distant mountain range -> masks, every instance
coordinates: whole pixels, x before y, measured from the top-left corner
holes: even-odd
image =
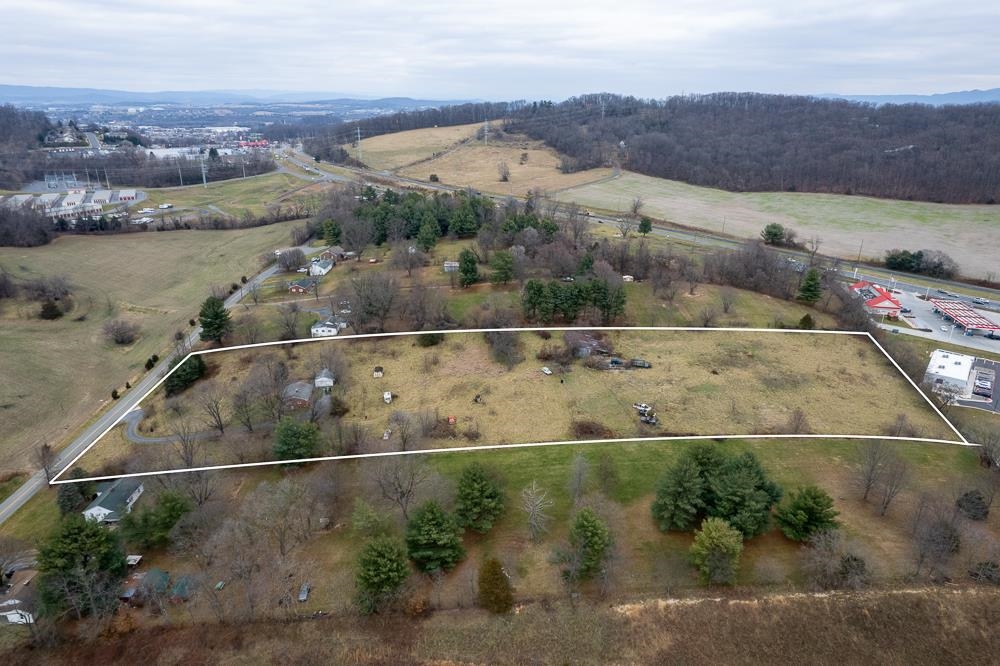
[[[127,105],[175,104],[197,106],[232,104],[296,104],[342,102],[367,102],[379,108],[408,108],[449,105],[462,103],[467,100],[420,100],[402,97],[368,98],[333,92],[302,92],[251,90],[183,91],[141,92],[86,88],[43,87],[0,84],[0,103],[10,103],[20,105],[90,105],[94,104]]]
[[[818,97],[844,99],[852,101],[880,104],[906,104],[915,103],[935,106],[950,105],[960,105],[980,103],[1000,103],[1000,87],[986,90],[977,90],[921,95],[908,95],[904,94],[890,95],[853,95],[823,94]]]

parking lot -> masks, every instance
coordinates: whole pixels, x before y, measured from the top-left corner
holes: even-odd
[[[972,396],[968,399],[960,399],[956,400],[957,404],[967,407],[971,407],[985,410],[1000,413],[1000,391],[997,390],[996,382],[994,379],[994,387],[991,399],[976,396]],[[995,378],[1000,378],[1000,363],[990,360],[977,358],[975,363],[973,364],[972,377],[975,378],[977,369],[989,369],[993,370],[995,374]],[[970,380],[970,394],[971,392],[971,378]]]
[[[980,350],[1000,353],[1000,339],[987,338],[981,332],[969,337],[960,326],[954,326],[952,321],[935,312],[933,304],[919,297],[915,293],[903,291],[894,291],[894,296],[907,312],[902,313],[898,324],[891,321],[882,322],[883,328],[896,329],[901,333],[911,333],[926,338]],[[982,312],[993,319],[998,318],[995,313],[984,311]],[[932,293],[931,297],[947,298],[939,294]],[[911,330],[908,326],[918,330]]]

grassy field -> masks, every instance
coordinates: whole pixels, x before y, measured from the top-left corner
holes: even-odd
[[[398,170],[401,175],[428,181],[431,174],[436,174],[442,183],[455,186],[470,187],[486,192],[505,195],[524,196],[530,190],[539,188],[547,192],[554,192],[611,176],[611,169],[595,169],[569,174],[562,173],[559,169],[560,158],[557,153],[538,141],[508,141],[487,146],[477,143],[464,145],[439,157]],[[509,182],[501,182],[498,173],[498,165],[504,161],[510,169]],[[528,156],[522,164],[522,155]]]
[[[245,179],[231,180],[209,183],[206,187],[200,184],[181,187],[151,189],[145,190],[148,199],[141,204],[155,208],[162,203],[169,203],[181,211],[185,209],[195,209],[217,214],[216,208],[227,214],[239,217],[246,209],[257,215],[265,212],[268,204],[310,185],[299,178],[286,173],[273,173]],[[174,215],[174,211],[167,211],[168,216]]]
[[[32,446],[43,441],[54,445],[110,398],[110,391],[143,373],[143,364],[150,355],[170,348],[173,331],[188,328],[188,319],[194,316],[212,284],[228,285],[259,270],[259,257],[274,248],[287,245],[291,222],[241,231],[185,231],[97,237],[64,236],[49,245],[36,248],[0,248],[0,264],[22,282],[45,276],[65,274],[75,286],[72,311],[55,322],[37,318],[38,304],[6,301],[0,308],[0,414],[5,426],[0,434],[0,472],[25,469]],[[134,345],[118,348],[106,342],[101,329],[107,320],[120,317],[140,324],[143,330]]]
[[[686,557],[692,535],[658,532],[648,512],[658,479],[691,442],[639,442],[433,455],[427,460],[434,473],[427,485],[419,487],[416,502],[435,496],[449,505],[460,470],[475,460],[498,473],[507,498],[507,512],[487,535],[465,534],[466,559],[436,585],[425,577],[413,577],[409,593],[438,609],[466,609],[474,603],[472,582],[479,563],[485,556],[499,557],[512,577],[519,602],[560,600],[566,592],[552,553],[565,542],[569,520],[578,506],[592,506],[611,526],[615,542],[610,578],[602,593],[595,584],[583,586],[584,596],[614,604],[654,595],[698,596],[700,586]],[[955,489],[970,487],[982,473],[975,450],[954,446],[908,443],[891,445],[912,466],[909,481],[886,517],[878,517],[871,503],[862,503],[853,481],[862,443],[832,439],[824,440],[729,441],[712,444],[730,453],[754,452],[772,479],[788,490],[804,484],[818,484],[833,497],[841,525],[879,584],[899,584],[912,569],[909,516],[922,492],[951,497]],[[223,481],[224,497],[245,495],[261,480],[274,480],[285,475],[304,482],[311,475],[330,475],[337,480],[337,499],[331,515],[332,529],[320,531],[293,554],[306,565],[314,585],[309,601],[295,608],[301,615],[317,610],[352,613],[354,561],[364,540],[349,528],[354,499],[362,496],[389,515],[399,534],[399,510],[379,501],[370,481],[377,460],[325,463],[305,469],[227,473]],[[745,543],[738,582],[756,589],[741,595],[802,590],[801,547],[774,529]],[[529,539],[518,501],[521,489],[536,481],[553,501],[551,531],[538,542]],[[578,455],[586,459],[588,470],[580,504],[575,506],[568,490],[570,469]],[[191,564],[159,551],[150,554],[158,566],[176,574],[191,570]],[[975,528],[996,538],[1000,532],[1000,517],[995,513]],[[203,600],[187,604],[192,618],[208,616]],[[956,560],[956,577],[964,576],[961,569],[972,548]],[[601,469],[614,469],[613,475],[602,474]]]
[[[959,262],[963,274],[978,279],[997,269],[992,256],[982,248],[1000,246],[1000,207],[981,205],[950,205],[877,199],[853,196],[802,193],[733,193],[629,173],[613,179],[579,186],[556,194],[557,199],[577,202],[583,206],[618,212],[627,210],[635,197],[641,196],[644,203],[643,212],[656,218],[679,224],[756,238],[767,223],[776,222],[796,230],[801,241],[817,235],[822,241],[821,252],[854,259],[863,240],[862,256],[881,258],[884,251],[899,247],[910,249],[928,248],[942,250]]]
[[[361,156],[365,164],[377,171],[394,170],[431,157],[453,147],[461,142],[474,136],[483,123],[429,128],[388,134],[361,139]],[[358,152],[353,143],[343,146],[353,157],[358,158]]]
[[[344,354],[349,367],[338,392],[350,410],[341,423],[362,425],[373,436],[368,451],[396,450],[401,444],[394,436],[384,443],[380,436],[395,412],[436,414],[438,418],[455,417],[454,434],[409,443],[409,448],[436,448],[476,444],[513,444],[538,441],[689,435],[737,435],[787,432],[793,413],[800,409],[807,423],[797,431],[831,435],[884,434],[901,413],[919,436],[954,440],[954,434],[865,338],[838,335],[731,332],[645,332],[625,330],[611,333],[608,338],[622,357],[642,357],[653,363],[653,369],[605,371],[586,368],[580,360],[566,365],[534,359],[545,346],[562,347],[561,333],[556,332],[550,343],[533,334],[520,334],[524,361],[510,370],[491,359],[480,334],[450,333],[442,345],[429,349],[417,347],[413,337],[366,340],[332,339],[299,346],[214,353],[207,356],[215,384],[225,391],[240,384],[259,355],[276,354],[288,364],[290,378],[310,381],[318,369],[321,348],[333,345]],[[158,460],[131,460],[136,454],[147,455],[151,445],[128,445],[117,430],[80,460],[80,466],[93,471],[112,461],[130,460],[130,466],[162,463]],[[209,462],[219,464],[238,462],[246,437],[234,424],[223,439],[208,448]],[[145,400],[146,425],[161,434],[171,429],[162,389]],[[632,402],[653,404],[662,423],[656,427],[639,424]],[[596,422],[607,434],[578,434],[574,429],[577,422]],[[200,425],[197,408],[187,395],[179,399]],[[384,377],[372,378],[374,364],[385,367]],[[552,365],[556,373],[548,377],[539,370],[543,364]],[[383,392],[394,393],[392,405],[383,403]],[[511,414],[526,414],[530,419],[511,418]],[[318,455],[329,455],[333,450],[326,447]]]

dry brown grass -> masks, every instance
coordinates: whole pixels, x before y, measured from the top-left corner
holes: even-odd
[[[419,348],[412,336],[365,340],[335,339],[258,351],[223,351],[205,357],[216,372],[213,381],[225,390],[238,385],[259,353],[275,354],[288,362],[291,378],[311,381],[318,368],[319,345],[337,345],[350,364],[343,397],[350,410],[342,423],[360,423],[377,438],[397,411],[434,414],[439,418],[456,417],[456,436],[425,440],[422,448],[460,446],[470,443],[459,434],[468,429],[478,430],[481,444],[502,444],[579,439],[573,423],[592,422],[619,438],[677,435],[735,435],[785,433],[794,411],[803,411],[808,432],[829,435],[881,435],[897,414],[905,413],[919,436],[952,439],[954,434],[865,337],[802,333],[786,334],[721,331],[665,332],[622,330],[611,333],[616,352],[626,358],[639,356],[653,363],[650,370],[595,370],[576,362],[551,377],[543,374],[535,357],[545,344],[562,343],[561,332],[549,343],[529,333],[520,335],[525,360],[509,371],[491,359],[481,334],[452,333],[437,348]],[[657,427],[639,424],[632,402],[651,403],[662,421]],[[148,399],[158,414],[164,412],[161,391]],[[376,364],[386,369],[383,378],[371,376]],[[390,450],[400,444],[393,439],[377,446]],[[383,392],[395,395],[391,405],[383,403]],[[192,393],[185,393],[179,400],[190,401]],[[86,456],[80,464],[94,467]]]
[[[270,663],[419,664],[494,663],[656,664],[781,663],[845,664],[987,663],[1000,646],[995,626],[1000,619],[1000,593],[995,589],[876,591],[823,597],[778,595],[755,597],[719,594],[713,598],[637,600],[631,604],[579,603],[530,604],[511,616],[499,618],[477,610],[440,612],[420,621],[402,616],[363,618],[351,615],[286,622],[264,622],[227,626],[182,623],[37,650],[22,647],[10,653],[10,664],[113,663],[141,653],[151,666],[182,663]]]
[[[429,128],[393,133],[362,139],[361,150],[364,163],[376,170],[394,170],[431,157],[452,147],[466,139],[474,136],[483,123],[474,123],[465,125]],[[353,144],[343,146],[353,157],[357,157],[357,149]]]
[[[0,418],[5,426],[0,432],[0,471],[23,468],[28,462],[29,451],[39,441],[56,445],[108,401],[113,388],[123,391],[126,380],[135,380],[143,371],[143,363],[153,353],[161,355],[172,347],[172,334],[179,329],[188,330],[188,319],[196,315],[212,284],[228,285],[259,270],[259,255],[287,243],[292,222],[246,230],[153,232],[104,237],[65,236],[46,246],[35,248],[0,248],[0,264],[22,282],[48,275],[66,274],[74,285],[74,309],[61,320],[45,321],[36,318],[38,304],[21,303],[0,305]],[[105,321],[119,316],[141,324],[140,338],[132,345],[120,348],[106,342],[101,331]]]
[[[463,187],[471,187],[485,192],[523,196],[531,189],[542,189],[548,193],[592,182],[611,175],[611,169],[595,169],[568,174],[562,173],[559,169],[560,159],[557,153],[540,142],[525,140],[515,140],[493,145],[470,144],[462,146],[439,157],[399,170],[400,175],[428,181],[431,174],[436,174],[442,183]],[[505,161],[510,170],[509,182],[500,182],[497,165]],[[524,164],[520,163],[522,153],[528,153],[528,159]]]

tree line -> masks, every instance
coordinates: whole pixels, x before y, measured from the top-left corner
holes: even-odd
[[[847,101],[752,93],[717,93],[649,100],[613,95],[585,95],[557,104],[524,105],[510,114],[509,128],[543,140],[566,156],[561,168],[572,171],[615,164],[648,175],[734,191],[794,191],[825,192],[953,203],[994,203],[1000,196],[1000,105],[930,106],[913,104],[878,106]]]
[[[29,150],[36,148],[43,142],[45,135],[54,127],[43,112],[24,110],[9,104],[0,105],[0,188],[5,189],[18,190],[28,179],[23,170],[23,164]]]

